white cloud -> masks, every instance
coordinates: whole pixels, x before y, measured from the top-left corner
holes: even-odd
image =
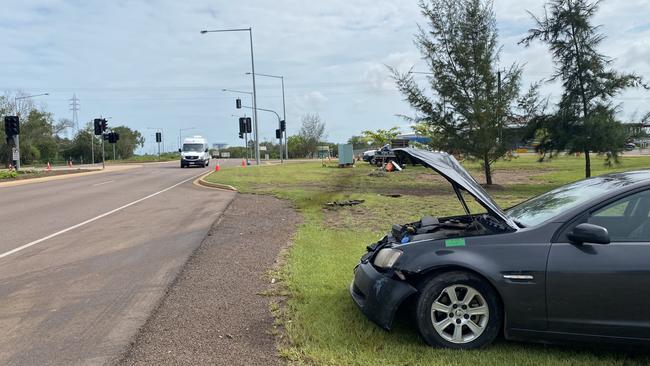
[[[368,84],[368,89],[373,92],[378,91],[391,91],[395,90],[395,83],[388,67],[391,67],[402,73],[407,72],[417,64],[420,60],[420,56],[414,52],[401,52],[397,53],[392,53],[379,62],[375,62],[369,63],[365,72],[363,78]]]
[[[261,1],[245,0],[237,2],[198,0],[187,2],[171,0],[141,1],[25,0],[4,2],[0,18],[0,47],[3,51],[3,66],[0,70],[1,89],[23,88],[29,91],[47,91],[52,95],[44,100],[58,117],[69,117],[68,100],[74,91],[81,100],[80,118],[82,122],[103,114],[142,130],[154,124],[166,129],[170,142],[181,125],[194,124],[211,140],[237,142],[237,126],[232,117],[234,95],[222,93],[221,88],[251,90],[251,79],[243,73],[250,71],[250,51],[247,33],[199,35],[198,30],[205,28],[253,27],[257,72],[284,75],[287,95],[287,119],[290,131],[297,129],[300,113],[318,111],[327,122],[331,140],[341,141],[363,129],[387,128],[400,123],[394,114],[411,112],[396,91],[385,64],[404,70],[425,68],[412,41],[418,23],[424,24],[415,0],[336,0],[313,2],[294,0]],[[616,58],[616,66],[650,76],[648,20],[650,5],[646,0],[613,1],[605,0],[596,19],[608,36],[601,49],[604,53]],[[533,23],[525,10],[541,13],[541,0],[496,0],[494,6],[504,48],[502,63],[525,63],[525,83],[549,75],[553,67],[548,52],[541,44],[526,49],[516,43]],[[258,78],[259,107],[282,111],[282,101],[278,80]],[[624,110],[647,109],[644,91],[625,93]],[[261,135],[272,139],[274,128],[271,117],[264,114]],[[548,85],[549,93],[558,89]]]

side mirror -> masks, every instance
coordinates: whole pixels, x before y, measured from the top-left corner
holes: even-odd
[[[603,227],[593,224],[583,223],[576,226],[572,231],[567,234],[567,237],[573,242],[577,244],[589,243],[600,244],[610,244],[610,238],[607,229]]]
[[[183,151],[179,148],[178,151],[180,153]]]
[[[205,149],[204,153],[205,151],[207,154],[208,150],[209,149]]]

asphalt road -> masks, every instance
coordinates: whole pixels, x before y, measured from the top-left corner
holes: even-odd
[[[187,258],[200,244],[211,225],[233,199],[235,193],[204,188],[191,184],[206,168],[180,169],[178,162],[147,164],[139,168],[40,183],[0,188],[0,365],[91,364],[108,364],[119,359],[138,330],[144,323]],[[221,164],[238,164],[237,160]]]

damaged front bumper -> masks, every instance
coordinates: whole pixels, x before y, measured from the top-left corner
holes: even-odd
[[[360,309],[367,317],[378,325],[386,330],[391,329],[395,313],[402,302],[411,295],[417,292],[416,288],[405,282],[391,278],[388,274],[380,272],[376,269],[368,262],[362,261],[355,269],[355,274],[354,279],[350,286],[350,292],[353,299]]]

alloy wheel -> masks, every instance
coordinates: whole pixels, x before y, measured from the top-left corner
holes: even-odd
[[[457,344],[463,344],[468,343],[478,338],[485,330],[488,324],[489,316],[489,308],[482,294],[472,287],[465,285],[452,285],[443,289],[431,306],[431,319],[434,329],[440,337],[450,342]]]

